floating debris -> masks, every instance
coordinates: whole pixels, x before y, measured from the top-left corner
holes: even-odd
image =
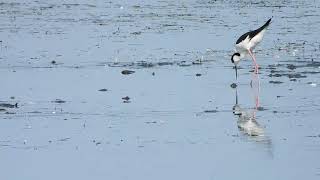
[[[197,73],[196,76],[201,76],[203,74]]]
[[[124,70],[121,72],[123,75],[127,75],[135,73],[135,71],[129,70]]]
[[[53,60],[52,59],[51,64],[56,64],[56,62],[57,61]]]

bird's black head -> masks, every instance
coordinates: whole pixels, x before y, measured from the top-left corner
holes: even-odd
[[[236,52],[238,53],[234,53],[231,58],[231,62],[233,63],[237,63],[240,59],[240,53]]]

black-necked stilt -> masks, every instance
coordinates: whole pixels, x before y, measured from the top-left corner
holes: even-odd
[[[236,53],[233,54],[231,58],[232,64],[233,62],[235,66],[236,76],[237,79],[237,65],[242,58],[246,58],[249,54],[250,55],[254,62],[255,68],[254,72],[257,74],[258,74],[258,65],[256,62],[256,60],[254,55],[252,51],[262,40],[264,34],[271,21],[271,17],[264,25],[257,29],[246,33],[241,36],[240,37],[236,42],[235,49],[236,47]]]

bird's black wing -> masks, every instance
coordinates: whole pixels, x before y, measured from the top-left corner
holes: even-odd
[[[246,39],[247,37],[252,31],[248,32],[239,37],[239,38],[236,42],[236,44],[238,44]],[[250,37],[249,36],[249,38],[250,38]]]
[[[257,29],[246,33],[241,36],[240,37],[236,42],[236,44],[238,44],[244,40],[249,36],[249,40],[250,40],[259,33],[267,27],[268,27],[270,23],[272,18],[270,18],[264,25]]]

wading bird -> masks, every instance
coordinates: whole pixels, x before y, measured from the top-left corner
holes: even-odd
[[[254,48],[261,42],[265,32],[271,21],[271,17],[264,25],[257,29],[246,33],[239,37],[239,38],[236,42],[235,49],[236,47],[236,53],[233,54],[231,58],[231,62],[235,65],[236,77],[237,79],[237,65],[240,61],[242,59],[248,57],[248,55],[250,55],[254,63],[255,67],[254,73],[258,74],[258,65],[256,61],[255,57],[252,51],[253,51]]]

